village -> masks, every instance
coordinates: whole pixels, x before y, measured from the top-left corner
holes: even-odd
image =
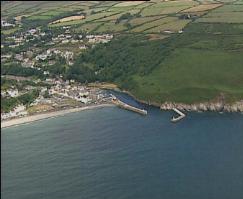
[[[105,91],[98,88],[86,86],[76,82],[73,80],[68,80],[64,81],[60,79],[47,79],[46,83],[47,83],[51,86],[45,87],[38,87],[38,95],[32,103],[26,105],[22,104],[18,104],[9,112],[1,112],[1,120],[11,119],[14,118],[26,116],[49,111],[54,111],[72,108],[82,107],[92,105],[106,104],[111,102],[111,98],[109,94]],[[27,86],[24,90],[20,91],[13,87],[7,90],[1,92],[1,98],[16,98],[27,93],[32,90],[37,88],[32,86]]]
[[[94,48],[96,44],[103,43],[107,43],[113,38],[113,34],[90,34],[86,33],[82,34],[78,34],[71,31],[69,26],[64,26],[57,31],[53,31],[49,29],[43,30],[40,28],[32,28],[27,30],[27,31],[15,33],[9,36],[3,37],[1,40],[1,63],[17,63],[26,68],[34,68],[41,71],[44,75],[48,75],[49,71],[43,68],[49,68],[45,66],[53,65],[58,62],[61,58],[65,59],[66,65],[72,65],[74,61],[74,57],[78,55],[84,51],[90,48]],[[1,27],[8,27],[14,25],[2,20],[1,23]]]
[[[58,69],[62,66],[67,67],[73,65],[76,57],[80,54],[100,43],[107,43],[113,38],[113,34],[90,34],[86,33],[80,34],[71,31],[69,26],[63,26],[57,30],[53,30],[40,28],[30,28],[26,30],[17,31],[9,35],[2,35],[1,44],[1,64],[12,67],[11,65],[18,66],[27,71],[34,71],[37,77],[25,77],[13,74],[9,75],[2,74],[2,78],[8,79],[9,86],[5,89],[1,83],[1,99],[6,102],[9,107],[8,112],[1,107],[1,120],[4,120],[49,111],[53,111],[75,107],[80,107],[95,104],[107,103],[109,99],[104,91],[96,88],[92,88],[74,81],[75,80],[63,80],[62,75],[56,73],[50,70],[51,66]],[[6,29],[14,27],[21,27],[20,23],[9,22],[5,20],[1,20],[1,28]],[[31,103],[21,103],[20,98],[28,98],[35,90],[36,92]],[[12,83],[17,80],[17,85],[24,81],[30,82],[21,89]],[[8,98],[13,101],[11,107],[7,102]]]

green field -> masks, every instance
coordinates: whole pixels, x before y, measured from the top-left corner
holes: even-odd
[[[98,33],[98,32],[102,32],[101,33],[103,32],[105,33],[106,32],[120,32],[125,30],[128,28],[122,23],[116,24],[113,22],[107,22],[103,24],[96,30],[94,31]]]
[[[203,17],[198,19],[197,21],[199,22],[203,22],[222,23],[243,23],[243,4],[241,5],[234,5],[230,4],[232,5],[225,5],[221,7],[216,9],[212,12],[210,12]]]
[[[7,30],[1,30],[1,34],[7,35],[12,34],[17,31],[21,29],[17,27],[15,27]]]
[[[228,101],[231,101],[243,98],[243,72],[242,68],[243,64],[243,42],[242,25],[234,24],[202,24],[192,23],[186,30],[185,34],[174,39],[167,45],[171,48],[176,48],[165,59],[161,64],[148,75],[145,76],[135,75],[133,77],[137,86],[130,91],[140,99],[153,101],[158,103],[166,101],[170,101],[190,103],[195,102],[206,101],[214,98],[221,93],[224,93]],[[222,34],[214,34],[220,32]]]
[[[129,21],[129,23],[133,26],[141,25],[142,24],[156,20],[162,18],[161,16],[153,16],[151,17],[145,17],[135,18]]]
[[[171,32],[176,32],[183,29],[187,24],[191,22],[190,20],[174,20],[176,21],[171,21],[167,23],[163,24],[153,28],[146,30],[145,33],[155,33],[162,32],[168,30],[173,31]]]
[[[167,18],[163,18],[149,22],[142,25],[134,28],[134,29],[131,30],[134,32],[142,32],[155,27],[160,26],[160,25],[169,23],[173,21],[177,21],[179,19],[175,17],[165,17]]]
[[[84,24],[82,26],[74,30],[77,32],[78,32],[81,31],[79,32],[85,31],[90,32],[97,28],[98,27],[102,25],[102,23],[100,22],[92,22]]]
[[[149,75],[145,77],[141,77],[136,75],[134,77],[137,83],[138,87],[131,92],[143,100],[146,100],[159,102],[169,101],[190,103],[204,101],[212,99],[219,95],[221,93],[225,93],[226,95],[233,96],[243,97],[243,73],[242,69],[243,63],[242,52],[226,52],[219,50],[198,50],[186,48],[182,48],[176,50],[156,69]],[[232,66],[232,60],[234,60],[234,64]]]
[[[141,14],[143,15],[141,16],[146,16],[163,15],[168,14],[175,13],[180,11],[191,7],[198,4],[196,3],[198,2],[188,1],[181,1],[183,2],[175,1],[167,1],[169,2],[165,2],[157,3],[144,9]]]
[[[49,24],[49,27],[59,27],[70,25],[72,31],[77,33],[85,31],[93,33],[114,33],[114,38],[109,43],[99,44],[94,48],[84,51],[73,65],[69,67],[65,77],[72,78],[82,82],[102,81],[115,83],[124,89],[129,91],[140,99],[160,103],[167,101],[190,103],[206,101],[214,99],[223,93],[229,102],[236,100],[243,99],[243,1],[219,0],[187,0],[165,1],[154,0],[139,4],[135,2],[84,2],[51,2],[45,3],[36,1],[31,3],[21,2],[2,3],[3,18],[22,15],[29,15],[24,20],[23,25],[27,27],[33,22],[33,26]],[[186,19],[186,9],[197,5],[214,3],[221,6],[213,10],[202,12],[194,12],[195,18]],[[87,14],[85,19],[52,24],[49,23],[79,12]],[[68,45],[57,44],[54,48],[79,51],[78,44]],[[20,29],[14,28],[0,32],[4,34],[11,34]],[[171,31],[175,34],[165,34],[165,31]],[[178,30],[184,30],[180,35]]]

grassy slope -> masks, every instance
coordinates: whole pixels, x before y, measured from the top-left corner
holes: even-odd
[[[140,99],[153,101],[155,102],[172,101],[190,103],[197,101],[203,101],[213,99],[220,93],[224,93],[229,101],[239,99],[243,99],[243,58],[242,54],[243,50],[243,36],[242,19],[237,17],[237,21],[235,15],[241,15],[243,6],[239,5],[235,6],[228,5],[210,12],[203,18],[190,25],[184,33],[175,38],[172,38],[168,47],[174,50],[149,74],[145,76],[141,76],[137,73],[131,77],[135,80],[137,86],[130,91]],[[33,8],[31,6],[24,4],[26,7],[19,11],[17,6],[13,6],[7,10],[15,14],[22,14],[27,11],[30,12],[45,6],[41,3]],[[97,29],[100,31],[105,31],[119,27],[123,29],[123,24],[114,25],[114,22],[108,21],[107,25]],[[99,13],[91,15],[87,21],[92,20],[99,20],[105,13]],[[122,8],[114,6],[115,7],[108,7],[111,11],[122,13],[127,12]],[[47,16],[56,10],[57,4],[50,9],[43,13],[43,16]],[[235,24],[215,23],[211,24],[203,23],[196,23],[200,21],[212,22],[238,22]],[[149,7],[143,10],[142,14],[149,11],[148,15],[154,15],[154,11]],[[143,4],[130,8],[143,7]],[[84,29],[86,25],[95,25],[90,23],[83,25]],[[78,22],[68,22],[72,25]],[[141,24],[141,26],[148,25],[153,22],[146,24]],[[96,25],[102,24],[104,22],[98,22]],[[160,52],[156,52],[161,54],[161,56],[166,56]],[[159,12],[160,16],[166,17]],[[82,28],[83,21],[81,21],[81,28]],[[187,7],[192,7],[190,3]],[[74,9],[68,6],[66,8]],[[143,3],[147,6],[148,3]]]
[[[215,23],[214,18],[207,20],[211,23],[196,23],[204,20],[208,15],[192,24],[187,28],[185,33],[172,41],[171,45],[175,47],[168,57],[155,69],[149,75],[145,76],[134,75],[133,77],[138,86],[131,91],[134,95],[141,99],[160,103],[165,101],[169,101],[189,103],[211,100],[217,97],[220,93],[224,93],[228,101],[243,99],[243,34],[242,24],[237,24],[234,17],[230,15],[236,11],[236,7],[227,5],[211,12],[210,15],[220,14],[222,18],[227,14],[225,22],[230,22],[232,23]],[[237,11],[241,10],[243,6],[238,6]],[[222,11],[227,11],[226,13]],[[221,22],[222,20],[217,21]]]
[[[140,77],[136,75],[134,77],[138,83],[138,87],[131,92],[142,99],[158,102],[168,101],[172,101],[190,103],[197,101],[202,101],[209,100],[217,96],[219,93],[226,93],[231,101],[233,95],[234,96],[243,98],[243,69],[242,71],[243,61],[242,52],[226,52],[219,50],[198,50],[186,48],[179,48],[174,51],[162,64],[146,77]]]

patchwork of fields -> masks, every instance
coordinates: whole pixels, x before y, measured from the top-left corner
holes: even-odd
[[[2,16],[13,16],[18,17],[22,15],[26,15],[25,19],[27,23],[42,21],[49,25],[52,28],[66,26],[73,26],[76,32],[80,31],[95,32],[111,32],[116,33],[125,32],[158,33],[162,34],[166,31],[177,32],[183,29],[183,28],[195,18],[179,18],[184,14],[189,14],[197,16],[196,19],[197,22],[232,23],[242,23],[243,15],[243,2],[240,0],[235,0],[232,4],[222,5],[226,0],[199,0],[197,1],[189,0],[164,1],[156,0],[148,2],[144,1],[132,2],[107,2],[89,1],[87,2],[83,1],[79,2],[75,1],[61,2],[36,2],[26,3],[14,2],[10,4],[3,4],[2,8],[3,12]],[[128,13],[130,14],[127,18],[123,16]],[[86,19],[82,19],[84,15]],[[11,31],[6,32],[7,35]]]
[[[174,49],[157,68],[154,69],[149,75],[141,76],[137,74],[133,76],[133,80],[135,80],[136,88],[131,90],[134,95],[141,99],[160,103],[166,101],[183,102],[188,103],[205,101],[213,99],[223,93],[229,102],[243,98],[243,72],[242,68],[243,64],[243,24],[233,24],[193,23],[186,28],[184,33],[178,37],[174,38],[167,43],[167,47]]]
[[[206,101],[215,98],[223,93],[228,101],[232,101],[243,98],[243,25],[243,0],[178,0],[172,1],[152,0],[148,2],[143,1],[135,2],[115,2],[110,1],[104,2],[95,1],[81,2],[74,1],[60,2],[40,2],[36,1],[31,3],[23,2],[15,2],[2,5],[2,17],[18,17],[25,15],[24,20],[25,24],[45,25],[54,30],[68,25],[74,33],[111,33],[118,37],[124,34],[130,36],[129,42],[139,35],[147,38],[142,45],[140,40],[135,44],[136,48],[128,47],[134,50],[134,55],[125,54],[128,48],[125,42],[122,47],[117,44],[113,46],[109,44],[106,48],[112,48],[106,58],[108,67],[104,69],[109,75],[104,75],[104,82],[107,76],[122,87],[124,82],[129,85],[126,89],[142,100],[158,102],[170,101],[190,103],[197,101]],[[109,62],[109,57],[119,57],[120,51],[125,53],[120,56],[126,60],[129,67],[129,73],[124,73],[124,68],[120,68],[122,64]],[[7,35],[19,30],[19,27],[0,32]],[[142,59],[140,55],[146,56],[149,52],[151,58],[145,58],[150,61]],[[137,69],[130,73],[130,69],[137,63]],[[99,48],[96,53],[103,56],[104,52]],[[116,79],[109,72],[117,72]],[[72,47],[67,44],[65,48]],[[100,60],[95,60],[93,64]]]

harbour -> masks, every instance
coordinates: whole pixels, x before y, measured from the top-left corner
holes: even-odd
[[[147,110],[138,108],[135,107],[127,104],[123,102],[113,95],[111,95],[112,97],[112,103],[113,103],[119,107],[124,109],[138,113],[143,115],[147,115]]]

